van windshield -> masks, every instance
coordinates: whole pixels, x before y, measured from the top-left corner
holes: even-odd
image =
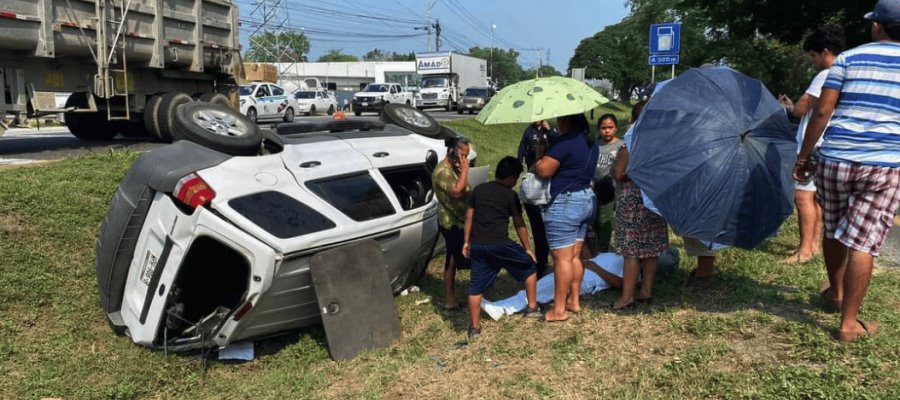
[[[445,77],[433,77],[429,78],[424,78],[422,81],[422,88],[444,88],[448,87],[449,79]]]

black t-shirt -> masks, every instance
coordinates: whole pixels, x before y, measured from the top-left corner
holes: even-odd
[[[509,221],[510,217],[522,214],[521,205],[517,194],[512,190],[498,181],[492,181],[477,186],[469,197],[469,205],[474,211],[470,240],[471,243],[484,244],[493,244],[505,242],[510,240],[508,232]]]

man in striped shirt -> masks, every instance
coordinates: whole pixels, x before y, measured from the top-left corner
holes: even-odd
[[[873,42],[844,52],[835,61],[823,86],[819,102],[806,130],[803,145],[794,168],[794,179],[800,181],[808,177],[816,167],[807,161],[824,129],[824,140],[819,151],[820,157],[816,176],[817,200],[822,204],[825,232],[823,249],[830,285],[822,294],[827,304],[841,310],[842,316],[837,338],[842,341],[850,341],[878,331],[877,321],[863,321],[858,318],[859,309],[865,296],[872,273],[873,257],[877,256],[891,227],[894,213],[900,205],[900,0],[880,0],[873,11],[864,16],[871,22]]]

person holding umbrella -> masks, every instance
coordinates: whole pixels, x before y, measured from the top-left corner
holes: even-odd
[[[872,273],[873,258],[877,256],[891,228],[894,214],[900,204],[900,83],[900,0],[880,0],[873,11],[864,16],[871,24],[872,42],[844,52],[837,57],[824,84],[818,104],[806,130],[803,144],[793,169],[793,177],[797,182],[805,180],[815,171],[818,201],[822,204],[825,235],[823,250],[830,286],[822,295],[827,304],[841,311],[841,322],[836,336],[838,340],[848,342],[878,332],[878,322],[859,320],[859,309],[865,297]],[[817,142],[824,130],[824,139],[819,151],[820,161],[817,166],[810,159]]]
[[[554,263],[556,277],[553,309],[545,314],[545,321],[562,321],[567,319],[567,309],[576,312],[580,310],[579,295],[583,269],[579,255],[590,221],[596,208],[594,196],[590,184],[599,154],[597,143],[588,131],[588,123],[584,113],[606,103],[607,99],[582,82],[566,77],[548,77],[522,81],[506,87],[493,97],[475,119],[485,124],[516,123],[531,123],[556,117],[559,136],[551,141],[549,151],[535,162],[535,174],[550,181],[550,201],[546,208],[544,216],[547,237]]]
[[[552,141],[547,153],[535,162],[535,174],[551,181],[550,188],[551,201],[545,212],[546,228],[547,237],[554,263],[555,281],[555,291],[553,308],[545,314],[545,320],[551,322],[568,320],[567,311],[580,312],[580,287],[584,273],[584,269],[580,256],[589,225],[596,211],[596,199],[590,185],[599,155],[599,149],[595,139],[589,132],[587,120],[583,113],[557,117],[557,124],[560,135]]]

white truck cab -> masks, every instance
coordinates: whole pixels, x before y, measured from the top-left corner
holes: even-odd
[[[402,104],[413,106],[415,99],[412,93],[404,90],[400,84],[396,83],[370,83],[362,91],[355,94],[352,103],[354,114],[358,116],[363,112],[369,111],[380,112],[384,105],[389,103]]]

